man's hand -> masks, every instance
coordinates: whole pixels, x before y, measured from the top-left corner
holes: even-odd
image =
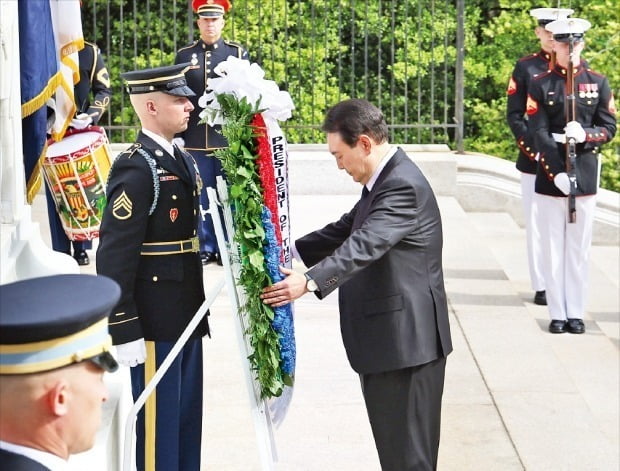
[[[568,195],[570,192],[570,181],[567,172],[561,172],[554,177],[554,184],[564,195]]]
[[[140,339],[126,343],[117,345],[116,348],[117,355],[116,355],[118,363],[125,366],[133,367],[145,362],[146,358],[146,347],[144,339],[140,337]]]
[[[578,143],[583,143],[586,139],[586,133],[582,126],[579,122],[575,121],[571,121],[567,123],[565,128],[566,138],[567,141],[572,138]]]
[[[282,274],[287,275],[285,279],[263,289],[263,294],[260,296],[264,303],[273,307],[279,307],[287,304],[302,296],[308,291],[306,287],[306,279],[304,275],[283,267],[279,267]]]
[[[93,122],[92,117],[85,113],[81,113],[71,120],[70,126],[76,129],[80,130],[85,128]]]

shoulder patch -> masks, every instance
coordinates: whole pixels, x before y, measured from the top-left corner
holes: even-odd
[[[517,91],[517,84],[513,77],[511,77],[508,86],[507,91],[507,95],[514,95]]]
[[[533,115],[537,113],[538,109],[538,104],[536,100],[531,97],[532,96],[528,94],[527,98],[526,107],[526,111],[527,115]]]

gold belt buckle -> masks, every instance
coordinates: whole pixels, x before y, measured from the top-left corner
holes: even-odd
[[[193,237],[189,240],[191,240],[191,244],[192,246],[191,251],[194,252],[199,252],[199,241],[198,237]]]

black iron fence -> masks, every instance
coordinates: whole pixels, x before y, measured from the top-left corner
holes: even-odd
[[[251,60],[260,64],[268,77],[290,93],[296,108],[293,117],[283,125],[290,143],[316,143],[325,140],[319,128],[326,109],[342,99],[352,97],[369,99],[384,111],[390,127],[392,141],[402,143],[445,143],[462,151],[463,107],[463,21],[464,0],[269,0],[261,2],[236,0],[228,17],[223,37],[242,43],[250,52]],[[113,84],[113,97],[110,109],[101,122],[113,142],[126,142],[132,140],[137,124],[119,75],[123,71],[172,63],[176,50],[199,37],[189,0],[92,0],[83,3],[83,26],[85,38],[96,42],[104,53]]]

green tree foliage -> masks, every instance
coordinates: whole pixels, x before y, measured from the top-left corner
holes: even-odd
[[[391,127],[391,141],[406,143],[448,143],[454,148],[455,128],[456,2],[433,0],[271,0],[267,2],[235,0],[224,31],[224,37],[240,42],[248,49],[251,59],[262,66],[268,77],[290,93],[296,107],[293,116],[283,127],[291,143],[323,142],[320,125],[326,109],[340,100],[351,97],[366,98],[382,108]],[[505,119],[507,83],[515,63],[520,57],[540,48],[534,32],[535,21],[529,14],[530,9],[546,5],[534,0],[465,1],[465,109],[464,132],[466,150],[485,153],[512,160],[517,156],[516,146]],[[84,3],[83,25],[86,38],[97,42],[105,54],[113,85],[111,112],[102,120],[115,143],[133,140],[138,122],[122,89],[120,73],[135,68],[173,63],[176,49],[198,38],[194,15],[189,8],[187,0],[91,0]],[[583,56],[593,69],[607,76],[615,95],[619,94],[620,74],[615,59],[620,54],[620,22],[616,0],[571,0],[560,5],[575,9],[576,15],[592,22]],[[620,140],[619,136],[603,148],[602,187],[620,191]]]

